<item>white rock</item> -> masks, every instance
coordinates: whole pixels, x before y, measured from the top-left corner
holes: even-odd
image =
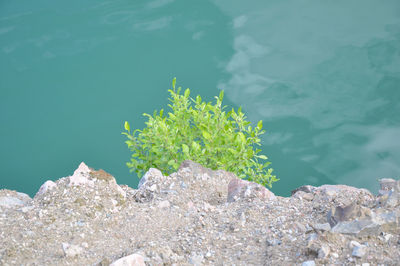
[[[358,247],[362,245],[358,242],[356,241],[350,241],[349,246],[351,248]]]
[[[314,260],[309,260],[311,261],[306,261],[302,263],[302,266],[315,266],[315,264]]]
[[[80,246],[76,245],[74,245],[66,243],[62,243],[62,247],[65,255],[67,257],[74,257],[82,253],[83,251],[83,250]]]
[[[168,200],[164,200],[164,201],[159,202],[158,207],[162,209],[167,208],[171,207],[170,206],[170,202]]]
[[[89,167],[83,162],[82,162],[76,170],[75,170],[73,175],[69,177],[69,184],[70,186],[85,185],[93,186],[94,185],[94,181],[93,180],[89,180],[89,175],[91,171]]]
[[[46,193],[48,191],[57,186],[56,183],[50,180],[48,180],[43,184],[42,184],[39,190],[36,194],[35,196],[41,195]]]
[[[110,266],[145,266],[144,259],[140,254],[131,254],[131,255],[121,258],[113,262]]]

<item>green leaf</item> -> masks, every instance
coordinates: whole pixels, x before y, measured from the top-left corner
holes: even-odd
[[[263,155],[257,155],[256,157],[260,159],[266,160],[269,158],[267,156]]]
[[[130,131],[130,126],[128,122],[129,121],[125,121],[124,126],[125,130]]]
[[[206,131],[203,131],[202,133],[203,137],[207,140],[210,140],[211,139],[211,135]]]
[[[184,97],[187,98],[188,98],[190,94],[190,90],[191,89],[187,88],[184,93]]]
[[[263,126],[262,120],[260,120],[257,125],[258,130],[261,130]]]
[[[172,81],[172,88],[175,90],[176,81],[176,77],[174,77]]]
[[[219,100],[222,102],[224,96],[224,92],[222,89],[219,95]]]
[[[186,144],[182,144],[182,150],[184,154],[188,154],[189,152],[189,148]]]

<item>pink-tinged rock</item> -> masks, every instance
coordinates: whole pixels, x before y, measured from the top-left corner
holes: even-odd
[[[121,258],[113,262],[110,266],[145,266],[144,259],[140,254],[131,254],[131,255],[124,257]]]
[[[75,170],[73,175],[69,177],[69,185],[71,186],[84,185],[88,185],[92,186],[94,185],[94,181],[89,179],[91,170],[83,161],[76,170]]]
[[[36,194],[36,196],[44,194],[48,191],[57,186],[56,183],[50,180],[48,180],[43,184],[42,185],[39,190]]]
[[[228,185],[228,194],[227,201],[232,202],[236,201],[240,199],[257,197],[257,198],[265,200],[275,200],[276,196],[270,191],[266,188],[256,183],[236,178],[233,178]]]

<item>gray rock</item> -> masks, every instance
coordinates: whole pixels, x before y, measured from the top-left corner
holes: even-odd
[[[282,241],[281,243],[281,240],[277,239],[270,239],[272,240],[267,240],[267,245],[270,246],[274,246],[281,245]]]
[[[352,256],[360,258],[364,256],[366,254],[367,250],[367,246],[363,245],[358,245],[360,246],[354,246],[352,253]]]
[[[380,186],[380,190],[385,191],[387,191],[394,190],[394,189],[396,185],[396,180],[389,178],[381,178],[383,179],[379,179]]]
[[[140,180],[138,185],[138,189],[141,189],[147,182],[151,181],[159,183],[158,182],[163,179],[163,175],[162,175],[161,171],[155,168],[150,168]]]
[[[295,192],[302,191],[306,193],[313,193],[316,188],[316,187],[309,185],[305,185],[303,186],[302,186],[291,191],[291,194],[292,196],[297,193]]]
[[[392,212],[372,213],[372,217],[367,217],[363,219],[356,219],[349,221],[340,222],[334,226],[331,230],[331,232],[336,233],[355,235],[360,237],[362,236],[377,235],[382,232],[391,231],[395,231],[400,228],[399,221],[400,215],[400,211],[397,210]]]
[[[318,251],[318,258],[325,258],[329,256],[330,250],[329,246],[325,245],[322,245],[320,249]]]
[[[322,224],[316,224],[315,223],[314,228],[321,231],[330,231],[331,227],[329,223],[326,223]]]
[[[302,266],[315,266],[315,261],[313,260],[308,260],[310,261],[306,261],[302,263]]]

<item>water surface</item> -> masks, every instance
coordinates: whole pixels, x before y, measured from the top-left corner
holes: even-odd
[[[277,194],[288,195],[292,189],[304,184],[342,183],[377,191],[376,179],[384,177],[400,177],[400,1],[250,1],[246,2],[221,0],[207,1],[160,0],[150,1],[47,1],[0,1],[0,157],[2,171],[0,187],[18,190],[33,195],[44,181],[70,175],[82,160],[93,168],[102,168],[114,175],[120,183],[136,186],[138,179],[124,166],[130,155],[121,134],[123,121],[128,120],[133,128],[142,128],[144,120],[141,114],[166,107],[171,78],[177,75],[178,83],[209,100],[223,88],[226,92],[225,104],[235,107],[242,106],[252,122],[263,118],[267,133],[263,138],[263,152],[268,155],[277,176],[282,179],[271,189]]]

